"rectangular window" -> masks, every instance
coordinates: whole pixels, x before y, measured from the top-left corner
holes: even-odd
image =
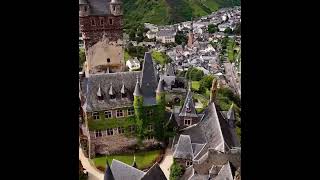
[[[112,118],[112,112],[110,111],[106,111],[104,112],[105,116],[105,120],[106,119]]]
[[[134,108],[129,108],[128,111],[128,116],[133,116],[134,114]]]
[[[95,19],[91,19],[91,25],[94,26],[96,25]]]
[[[92,115],[94,120],[98,120],[99,118],[99,113],[97,112],[93,112]]]
[[[112,25],[113,25],[113,19],[109,19],[109,24]]]
[[[187,167],[192,165],[192,161],[188,161],[187,159],[186,164]]]
[[[147,140],[154,140],[154,136],[150,135],[148,135],[147,138]]]
[[[118,132],[119,134],[123,134],[125,130],[124,131],[124,127],[118,127]]]
[[[184,119],[184,125],[189,126],[192,124],[192,119]]]
[[[95,133],[95,137],[102,137],[102,133],[101,130],[96,130]]]
[[[149,130],[147,131],[152,131],[153,129],[153,125],[151,124],[149,124],[147,128]]]
[[[112,128],[108,128],[107,131],[107,135],[109,136],[113,135],[113,129]]]
[[[123,110],[117,110],[116,114],[117,118],[119,117],[123,117],[124,115],[123,114]]]
[[[104,24],[104,19],[102,18],[100,18],[100,25],[103,26]]]
[[[135,132],[135,127],[136,126],[132,125],[128,127],[130,128],[129,129],[131,133]]]

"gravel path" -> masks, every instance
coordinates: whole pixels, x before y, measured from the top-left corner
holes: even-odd
[[[87,179],[90,180],[103,180],[104,178],[104,174],[100,172],[100,171],[90,164],[89,159],[85,157],[83,153],[81,148],[79,148],[79,158],[84,168],[88,173],[89,178]]]
[[[172,154],[173,154],[170,148],[167,148],[166,151],[164,158],[160,164],[160,167],[164,173],[167,179],[169,180],[170,170],[170,166],[171,166],[173,162],[173,158]]]

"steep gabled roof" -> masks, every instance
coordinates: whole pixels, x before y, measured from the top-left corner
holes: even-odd
[[[140,88],[141,88],[144,99],[144,105],[154,105],[156,104],[156,100],[155,95],[156,97],[156,91],[158,83],[157,84],[157,79],[154,66],[150,52],[146,52],[144,58],[144,62],[142,70],[141,79],[141,83]]]
[[[195,106],[193,101],[191,89],[189,88],[184,104],[180,113],[179,116],[195,117],[199,117],[198,116],[196,112]]]
[[[113,174],[109,165],[108,160],[106,164],[106,169],[104,177],[104,180],[115,180]]]
[[[234,105],[232,102],[232,105],[230,107],[228,112],[227,113],[227,118],[230,120],[235,120],[235,118]]]
[[[225,165],[223,165],[219,172],[217,176],[212,179],[214,180],[233,180],[233,176],[232,175],[230,165],[228,161]]]
[[[176,148],[173,154],[174,159],[175,158],[188,159],[192,160],[194,156],[193,155],[193,151],[190,136],[188,135],[180,135],[178,142],[176,146]]]
[[[140,180],[145,174],[146,173],[142,171],[126,164],[117,160],[113,159],[111,166],[111,169],[113,173],[115,180],[128,180],[126,179],[135,180]]]
[[[105,15],[110,14],[109,5],[109,0],[85,0],[88,2],[90,9],[90,15]],[[79,0],[79,5],[81,1],[82,4],[83,2],[84,4],[84,0]]]
[[[164,174],[160,167],[159,168],[159,164],[156,162],[145,174],[141,179],[142,180],[167,180],[167,179]]]

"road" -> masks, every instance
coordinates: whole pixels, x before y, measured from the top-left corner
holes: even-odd
[[[84,168],[88,173],[88,180],[103,180],[104,178],[104,174],[100,172],[100,171],[90,164],[89,159],[85,157],[81,148],[79,148],[79,158]]]
[[[164,173],[167,179],[169,180],[170,172],[170,166],[171,166],[173,162],[173,158],[172,154],[173,154],[170,148],[167,148],[165,154],[165,155],[161,163],[160,162],[160,167]]]

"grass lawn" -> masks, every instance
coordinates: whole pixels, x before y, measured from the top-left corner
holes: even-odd
[[[200,87],[200,85],[199,81],[192,81],[191,89],[192,88],[194,90],[198,91]]]
[[[139,169],[143,169],[147,168],[153,164],[153,163],[160,154],[160,150],[152,150],[154,151],[143,152],[139,152],[135,154],[136,158],[136,162]],[[121,154],[123,155],[118,155],[108,156],[108,161],[111,166],[111,164],[113,159],[116,159],[129,165],[132,165],[134,157],[133,154]],[[93,159],[93,161],[96,167],[101,166],[101,167],[105,167],[106,165],[106,158],[105,156],[103,157],[98,157]]]
[[[159,64],[164,65],[166,64],[166,55],[161,52],[153,51],[151,55],[152,55],[152,59]]]

